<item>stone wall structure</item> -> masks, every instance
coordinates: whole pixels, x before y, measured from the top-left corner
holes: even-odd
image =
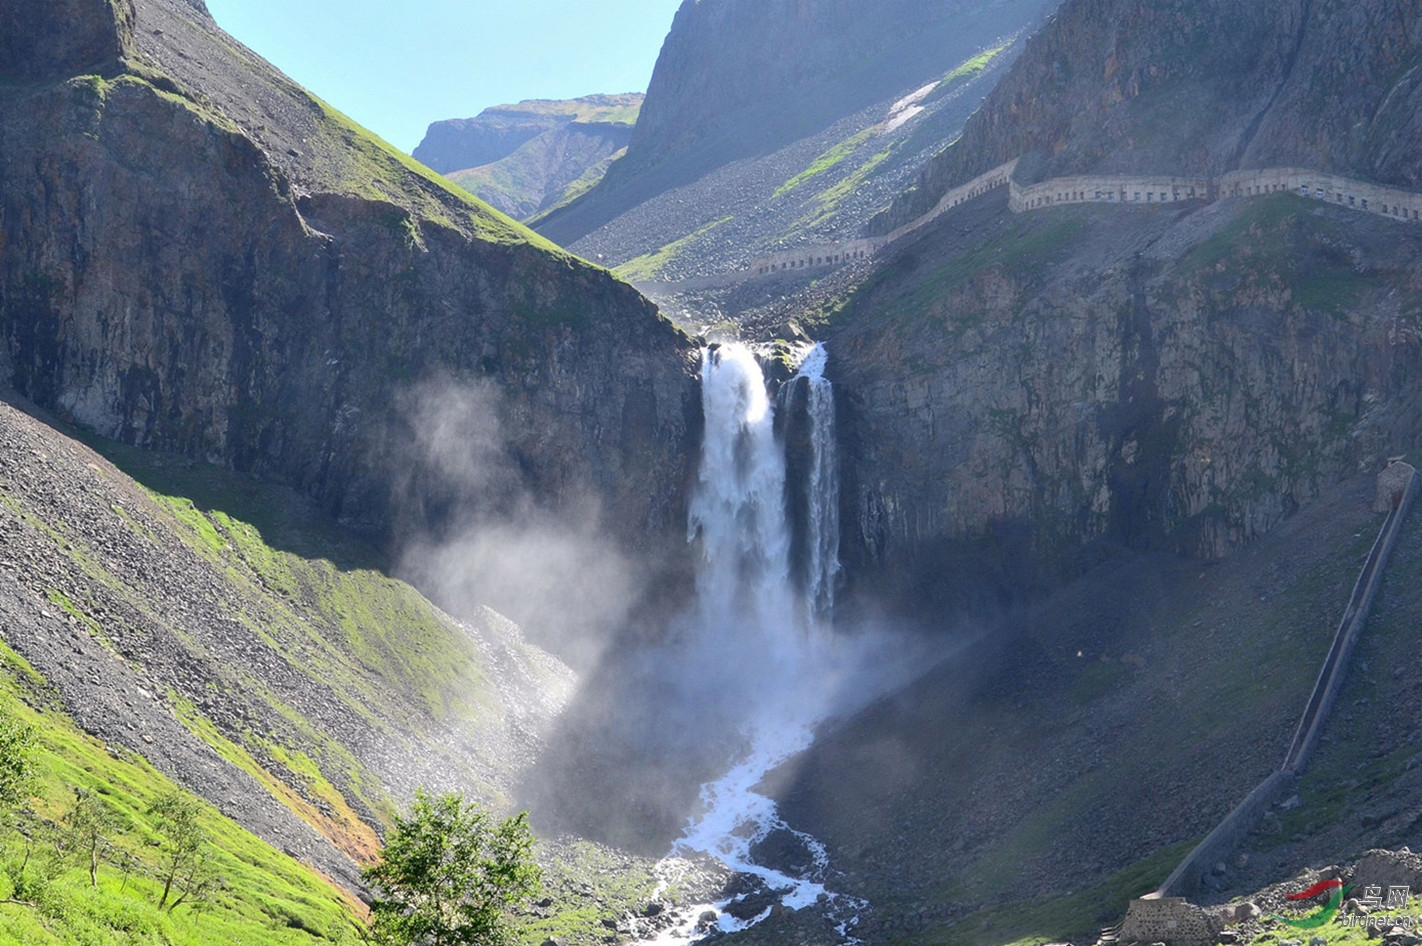
[[[1155,176],[1074,176],[1053,179],[1023,187],[1011,181],[1008,208],[1015,213],[1067,203],[1100,202],[1123,204],[1149,204],[1212,199],[1213,185],[1210,179]]]
[[[1313,199],[1410,222],[1422,222],[1422,194],[1364,182],[1311,170],[1292,168],[1272,168],[1256,170],[1231,172],[1220,177],[1216,186],[1220,197],[1252,196],[1287,191]]]
[[[1407,222],[1422,223],[1422,194],[1299,168],[1271,168],[1230,172],[1215,178],[1150,175],[1080,175],[1056,178],[1021,186],[1012,178],[1019,159],[1013,159],[945,193],[932,210],[886,235],[836,243],[807,245],[754,258],[746,268],[723,274],[663,284],[671,288],[690,290],[729,285],[786,271],[834,267],[869,258],[888,245],[968,201],[1005,185],[1009,188],[1008,207],[1014,214],[1064,205],[1090,203],[1137,206],[1197,202],[1289,192],[1299,196]]]
[[[1386,513],[1398,506],[1405,500],[1407,490],[1413,481],[1416,471],[1410,464],[1394,459],[1378,477],[1375,499],[1373,508],[1375,512]]]
[[[1013,159],[980,175],[964,184],[949,190],[929,212],[894,230],[879,240],[880,246],[885,245],[926,225],[953,208],[999,187],[1010,184],[1019,159]]]
[[[1230,172],[1215,178],[1188,178],[1161,176],[1085,175],[1057,178],[1026,186],[1010,183],[1009,209],[1017,213],[1065,204],[1094,203],[1131,204],[1161,204],[1195,200],[1207,202],[1228,198],[1259,196],[1283,192],[1410,222],[1422,222],[1422,194],[1363,182],[1321,172],[1295,168],[1268,168]]]
[[[780,271],[840,265],[872,256],[884,243],[884,239],[863,239],[830,244],[822,244],[799,247],[755,258],[750,264],[749,273],[758,276]]]
[[[1215,933],[1204,910],[1181,897],[1153,897],[1133,900],[1130,904],[1119,934],[1120,942],[1153,943],[1167,943],[1173,946],[1199,946],[1213,942]]]

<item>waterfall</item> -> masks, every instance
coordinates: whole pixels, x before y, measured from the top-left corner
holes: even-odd
[[[808,385],[807,411],[811,429],[811,461],[808,482],[808,555],[806,590],[808,601],[817,614],[828,618],[833,612],[835,584],[840,568],[838,556],[839,534],[839,495],[834,408],[832,385],[823,375],[829,357],[823,344],[817,342],[802,361],[797,377],[805,378]]]
[[[747,741],[743,756],[724,776],[701,789],[702,812],[673,845],[673,856],[699,852],[712,855],[737,872],[757,878],[786,906],[797,910],[823,898],[846,930],[863,903],[825,890],[828,856],[818,840],[790,828],[780,817],[773,801],[753,791],[762,777],[811,743],[814,725],[831,710],[838,677],[833,642],[823,621],[833,603],[833,587],[838,568],[838,488],[836,484],[832,392],[823,372],[827,356],[820,344],[807,351],[794,382],[807,384],[810,445],[806,484],[806,573],[798,583],[792,577],[785,453],[775,433],[775,411],[754,353],[737,343],[709,347],[702,355],[702,391],[705,431],[699,475],[689,511],[689,537],[700,542],[696,613],[692,626],[686,688],[714,686]],[[775,832],[784,832],[803,848],[809,867],[797,873],[764,866],[755,860],[756,845]],[[704,905],[717,911],[717,929],[742,929],[769,914],[737,920],[720,904]],[[658,940],[662,943],[687,943],[707,931],[682,927]]]
[[[742,345],[723,345],[705,350],[702,363],[702,394],[705,429],[700,469],[689,512],[689,539],[700,538],[702,557],[696,582],[700,629],[723,641],[729,634],[745,645],[768,648],[767,653],[781,655],[785,649],[776,628],[794,611],[795,601],[789,578],[790,537],[784,513],[785,460],[774,433],[773,411],[759,366],[752,352]]]

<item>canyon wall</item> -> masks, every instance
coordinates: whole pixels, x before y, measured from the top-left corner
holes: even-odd
[[[684,490],[698,435],[694,345],[628,285],[555,247],[451,186],[335,112],[220,31],[202,8],[180,0],[142,0],[136,5],[95,3],[78,18],[88,42],[30,52],[5,49],[0,125],[0,373],[22,393],[101,434],[293,483],[343,520],[377,531],[390,529],[398,509],[413,510],[419,525],[449,517],[456,502],[494,510],[527,498],[554,509],[597,508],[628,546],[682,545]],[[420,394],[441,386],[478,393],[481,429],[497,428],[499,476],[470,491],[422,467],[415,413]],[[41,37],[71,10],[6,0],[3,16]]]
[[[898,199],[875,226],[884,233],[926,211],[943,191],[978,173],[1022,154],[1018,181],[1085,173],[1211,176],[1235,169],[1280,166],[1302,167],[1402,187],[1418,187],[1422,161],[1422,71],[1417,54],[1422,37],[1422,12],[1404,0],[1294,0],[1265,6],[1179,0],[1084,0],[1065,4],[1029,42],[1021,58],[964,128],[964,135],[923,172],[915,189]]]

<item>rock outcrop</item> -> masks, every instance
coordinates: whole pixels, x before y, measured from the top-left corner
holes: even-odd
[[[1422,39],[1422,11],[1405,0],[1372,0],[1363,4],[1331,0],[1290,0],[1265,7],[1224,2],[1094,0],[1066,3],[1029,43],[1024,54],[965,127],[962,138],[925,170],[915,190],[898,200],[876,227],[884,233],[929,209],[945,189],[1020,154],[1036,157],[1019,165],[1019,181],[1087,172],[1213,175],[1240,168],[1298,166],[1411,189],[1422,185],[1422,73],[1415,56]]]
[[[1271,529],[1339,475],[1382,467],[1388,455],[1417,447],[1422,340],[1415,261],[1422,256],[1422,240],[1412,227],[1283,194],[1195,210],[1071,207],[980,221],[983,246],[947,248],[940,230],[899,251],[895,266],[853,298],[829,344],[844,411],[846,557],[852,574],[883,577],[888,594],[938,608],[1051,583],[1090,562],[1083,546],[1116,544],[1209,557],[1226,554]]]
[[[630,545],[646,546],[677,532],[698,414],[691,343],[629,286],[538,238],[394,151],[297,86],[218,29],[200,3],[174,0],[32,2],[3,0],[5,42],[0,117],[0,374],[33,400],[106,435],[294,483],[344,520],[375,529],[387,529],[400,505],[448,516],[448,497],[420,495],[421,470],[411,451],[410,389],[428,380],[492,392],[482,403],[497,419],[507,457],[529,497],[557,510],[590,500]],[[483,496],[495,509],[507,496]],[[417,495],[393,496],[400,483]]]
[[[27,82],[58,79],[85,72],[112,73],[118,69],[132,42],[134,12],[131,0],[55,0],[45,3],[8,3],[0,8],[0,76]]]

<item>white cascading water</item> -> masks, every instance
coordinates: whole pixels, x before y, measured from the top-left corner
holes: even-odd
[[[833,612],[835,583],[840,569],[838,554],[839,532],[839,489],[837,471],[837,453],[832,384],[823,376],[829,355],[822,344],[816,344],[803,359],[798,372],[808,381],[808,410],[812,435],[808,491],[811,514],[808,521],[808,568],[807,597],[815,612],[827,616]]]
[[[725,345],[706,350],[702,363],[702,396],[705,427],[700,471],[689,509],[689,537],[701,539],[702,558],[697,576],[698,628],[719,642],[730,635],[757,646],[769,645],[768,656],[787,660],[798,646],[776,631],[795,608],[789,573],[790,536],[784,512],[785,460],[773,430],[773,409],[754,353],[740,345]]]
[[[689,533],[700,540],[702,559],[697,581],[698,603],[688,666],[702,687],[711,673],[717,687],[727,688],[747,745],[743,758],[721,778],[702,787],[702,812],[675,843],[668,865],[678,856],[699,852],[716,857],[734,871],[759,877],[787,908],[798,909],[827,896],[845,934],[861,902],[827,893],[822,881],[829,862],[824,847],[812,837],[788,828],[773,801],[753,790],[766,774],[811,744],[813,726],[831,710],[836,672],[832,642],[819,617],[827,616],[837,571],[838,517],[833,438],[833,396],[823,375],[826,353],[818,344],[804,357],[800,373],[809,379],[813,440],[808,541],[811,560],[805,600],[800,600],[790,576],[790,532],[785,509],[786,460],[773,432],[774,412],[754,353],[738,343],[709,348],[703,355],[702,382],[705,433],[699,478],[690,507]],[[792,831],[814,862],[806,877],[797,877],[753,862],[753,846],[775,830]],[[751,920],[739,920],[722,911],[725,903],[692,907],[693,921],[704,908],[717,911],[716,928],[727,931],[745,928],[768,915],[769,907]],[[706,924],[667,931],[657,943],[689,943],[708,932]],[[717,677],[717,668],[730,666],[733,672]]]

